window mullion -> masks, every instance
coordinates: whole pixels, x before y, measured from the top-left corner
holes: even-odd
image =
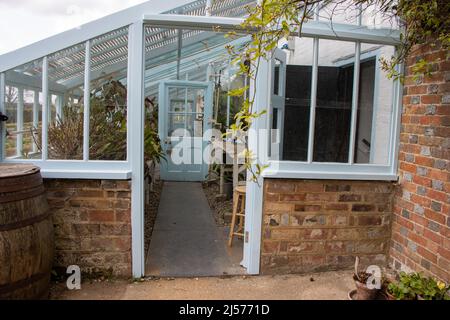
[[[0,73],[0,113],[5,114],[6,114],[5,97],[5,73]],[[0,122],[0,162],[1,160],[2,162],[5,157],[5,147],[6,143],[5,139],[6,135],[6,122]]]
[[[316,111],[317,103],[318,74],[319,47],[319,39],[314,37],[313,52],[313,65],[312,74],[311,95],[310,118],[309,134],[308,153],[308,163],[312,163],[313,161],[314,148],[315,128]]]
[[[56,96],[56,102],[55,100],[56,106],[56,116],[57,120],[60,119],[62,120],[63,118],[63,108],[62,97],[59,95]]]
[[[88,40],[85,45],[85,59],[84,82],[84,106],[83,139],[83,161],[89,161],[89,154],[90,122],[90,72],[91,42],[92,41]]]
[[[227,93],[227,118],[226,123],[227,129],[230,128],[230,124],[231,108],[231,98],[230,94],[231,84],[231,72],[232,64],[231,57],[228,61],[228,87],[229,89]]]
[[[357,120],[359,104],[359,90],[360,68],[361,44],[362,43],[358,42],[355,45],[355,57],[354,72],[353,89],[352,112],[350,137],[349,158],[349,164],[354,164],[355,148],[356,140]]]
[[[39,126],[39,91],[37,90],[34,91],[33,104],[33,130],[38,130]],[[33,153],[37,153],[38,151],[38,147],[34,141],[33,143]]]
[[[394,81],[393,109],[392,116],[391,133],[390,137],[389,158],[389,165],[391,166],[393,174],[397,171],[398,161],[399,161],[398,156],[400,138],[401,120],[402,108],[403,86],[399,78]],[[404,64],[401,64],[396,67],[396,71],[400,74],[404,74]],[[396,48],[396,56],[398,48]]]
[[[48,95],[49,97],[48,74],[48,56],[43,58],[42,81],[42,92],[43,96],[42,115],[42,160],[44,161],[48,160],[48,134],[49,112],[49,102]]]
[[[17,157],[21,157],[23,152],[23,137],[24,121],[23,117],[24,109],[24,91],[23,87],[18,87],[18,97],[17,101],[16,120],[16,153]]]

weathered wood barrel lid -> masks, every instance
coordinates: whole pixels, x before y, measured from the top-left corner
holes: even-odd
[[[37,167],[32,165],[24,164],[0,164],[0,179],[5,178],[22,176],[34,174],[38,172],[40,172],[40,168]]]
[[[44,193],[43,181],[40,172],[40,168],[29,164],[0,164],[0,203],[12,202],[30,198]]]

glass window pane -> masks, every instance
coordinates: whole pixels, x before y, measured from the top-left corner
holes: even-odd
[[[276,95],[279,95],[280,89],[280,73],[281,63],[277,58],[275,61],[274,80],[274,92],[272,92]]]
[[[342,1],[330,3],[324,6],[320,9],[319,16],[319,20],[334,23],[353,24],[357,24],[358,20],[359,11],[355,5],[353,0],[345,0]]]
[[[228,97],[228,91],[246,86],[245,85],[244,77],[236,74],[239,67],[230,63],[231,60],[225,46],[231,43],[236,52],[240,52],[240,47],[243,46],[242,36],[226,37],[224,33],[210,31],[192,30],[182,30],[145,26],[146,62],[145,78],[146,98],[152,98],[157,96],[161,82],[173,80],[183,82],[193,81],[198,82],[215,81],[215,107],[212,116],[216,120],[213,126],[225,132],[228,123],[233,123],[235,115],[243,104],[243,97]],[[204,90],[189,89],[188,95],[187,112],[191,113],[201,113],[205,103]],[[170,96],[178,96],[181,102],[166,106],[164,101],[164,108],[172,112],[184,112],[181,100],[185,100],[185,93],[175,94],[169,91]],[[178,52],[179,35],[182,37],[182,47],[179,57]]]
[[[9,118],[6,124],[5,155],[8,158],[21,159],[40,159],[42,154],[40,150],[41,142],[41,111],[42,99],[40,99],[42,83],[42,60],[37,60],[15,68],[6,72],[5,103],[6,114]]]
[[[83,160],[83,148],[84,104],[83,106],[84,86],[85,56],[85,44],[80,44],[75,46],[62,50],[50,56],[48,60],[49,64],[49,81],[50,91],[48,99],[49,100],[48,121],[48,158],[52,160]]]
[[[187,111],[189,113],[203,113],[204,111],[205,94],[205,90],[203,89],[191,88],[188,89],[188,93],[187,100],[188,98]]]
[[[272,144],[277,143],[279,143],[278,123],[279,119],[278,120],[279,114],[279,109],[275,108],[273,109],[272,122],[271,141]]]
[[[283,144],[283,160],[298,161],[307,161],[308,155],[308,141],[310,122],[311,92],[312,65],[313,57],[313,40],[308,38],[304,38],[294,37],[289,42],[289,51],[286,51],[288,56],[286,79],[286,89],[285,112]]]
[[[382,28],[397,29],[399,28],[398,17],[392,14],[391,10],[386,11],[388,12],[383,12],[380,8],[378,4],[374,4],[368,3],[370,4],[364,4],[362,8],[362,25],[366,26],[370,28],[378,29]],[[385,3],[388,4],[388,2]]]
[[[235,122],[235,117],[240,108],[244,102],[244,96],[232,96],[232,97],[228,95],[229,91],[236,89],[242,88],[246,86],[245,76],[237,74],[236,66],[227,64],[229,62],[225,62],[223,72],[221,68],[215,74],[224,74],[221,78],[220,86],[216,86],[216,90],[218,90],[220,95],[218,110],[218,122],[222,126],[218,129],[222,129],[224,132],[227,127],[227,123],[232,124]]]
[[[5,155],[7,158],[14,157],[18,156],[17,141],[17,111],[18,89],[8,84],[5,89],[5,103],[6,115],[8,116],[8,120],[6,124],[6,140]]]
[[[185,112],[186,102],[186,98],[187,90],[186,88],[182,88],[172,87],[174,88],[169,88],[169,108],[170,112]]]
[[[191,137],[203,137],[203,121],[204,117],[203,114],[197,114],[193,115],[189,115],[188,117],[187,126],[188,124],[187,130],[189,133]]]
[[[128,28],[123,28],[101,36],[92,40],[91,51],[90,115],[89,160],[104,160],[125,161],[127,157],[127,84],[128,58]]]
[[[185,136],[185,132],[184,131],[186,123],[186,115],[184,114],[169,114],[168,119],[168,136],[171,137],[181,137]]]
[[[359,96],[357,121],[355,147],[355,156],[354,163],[370,163],[371,144],[372,136],[372,130],[374,106],[374,93],[375,75],[376,57],[365,61],[361,61],[360,68],[360,73]]]
[[[392,80],[388,79],[385,72],[380,68],[379,59],[382,57],[389,59],[394,53],[394,47],[388,46],[380,46],[368,44],[362,44],[361,53],[359,101],[356,133],[355,150],[355,163],[389,164],[389,145],[393,113],[393,102],[394,85]]]
[[[354,64],[355,44],[351,42],[346,42],[330,40],[319,40],[319,59],[318,78],[317,101],[315,125],[314,150],[313,160],[316,162],[339,162],[348,163],[350,135],[352,102],[353,92]]]
[[[392,10],[384,11],[381,9],[379,4],[371,2],[361,4],[361,14],[358,8],[359,4],[355,5],[355,1],[351,0],[342,0],[329,3],[321,7],[319,14],[319,20],[331,23],[351,24],[354,25],[358,23],[360,17],[362,25],[377,29],[381,28],[398,29],[398,19],[392,12]],[[393,3],[388,2],[384,2],[386,6]]]
[[[32,90],[24,90],[24,103],[23,126],[23,152],[28,158],[32,158],[35,156],[39,157],[37,146],[34,140],[34,134],[40,134],[40,129],[39,120],[40,122],[39,111],[40,107],[39,100],[39,93]],[[34,101],[34,97],[36,93],[37,97],[37,102],[35,107]]]

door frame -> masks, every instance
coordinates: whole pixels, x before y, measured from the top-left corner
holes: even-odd
[[[205,90],[204,104],[205,106],[203,113],[203,134],[211,127],[213,103],[213,83],[211,82],[188,81],[184,80],[169,80],[160,82],[158,100],[159,100],[158,111],[158,136],[163,144],[167,138],[168,126],[168,111],[170,113],[167,93],[169,88],[197,88]],[[200,173],[202,180],[195,180],[187,179],[178,181],[192,181],[199,182],[205,181],[208,170],[208,164],[203,161],[202,167]],[[202,138],[202,148],[204,152],[207,143]],[[161,176],[163,179],[163,170],[161,170]],[[203,151],[202,153],[202,160],[203,158]]]
[[[131,129],[129,144],[131,148],[132,192],[131,217],[132,225],[132,269],[133,277],[138,278],[145,276],[144,226],[144,145],[143,141],[144,131],[144,78],[145,62],[144,29],[145,25],[151,25],[157,27],[183,28],[199,30],[224,32],[239,29],[244,18],[206,17],[175,15],[145,15],[143,20],[130,25],[131,29],[129,43],[130,49],[129,68],[131,72],[129,93],[131,102],[129,106],[137,106],[130,108]],[[263,193],[262,177],[260,177],[260,183],[251,182],[247,184],[245,233],[246,233],[242,265],[247,269],[247,273],[251,275],[260,275],[262,213]],[[265,86],[267,90],[261,90],[261,86],[257,85],[258,89],[256,97],[256,105],[267,106],[269,87]],[[258,73],[257,82],[266,83],[270,75],[268,67],[264,65]],[[250,133],[249,140],[249,148],[256,150],[259,145],[258,137]],[[255,128],[266,128],[267,117],[265,116],[255,122]],[[256,85],[250,84],[250,90],[254,92]]]

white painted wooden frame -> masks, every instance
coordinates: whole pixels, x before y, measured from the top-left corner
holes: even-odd
[[[33,93],[33,128],[38,128],[39,124],[39,104],[40,106],[39,99],[39,92],[38,90],[34,90]],[[33,143],[32,152],[35,153],[39,152],[38,151],[38,147],[36,143],[34,141]]]
[[[90,98],[91,94],[90,87],[91,60],[91,42],[89,39],[85,44],[85,58],[84,81],[84,96],[83,107],[84,111],[83,118],[84,116],[83,123],[83,161],[87,162],[89,161],[90,147],[89,143],[90,137]]]
[[[4,114],[5,116],[6,112],[6,105],[5,90],[6,88],[5,73],[0,73],[0,113]],[[6,122],[0,122],[0,162],[5,156],[5,150],[6,150],[5,146],[6,130]]]
[[[264,180],[261,175],[256,182],[251,181],[247,183],[245,222],[245,232],[244,257],[242,265],[247,268],[247,273],[253,275],[259,275],[260,269],[263,212],[264,198],[263,200]],[[263,59],[260,63],[258,74],[256,81],[250,81],[250,96],[256,93],[254,104],[254,112],[261,112],[269,105],[271,98],[272,77],[270,76],[272,73],[271,62]],[[248,140],[248,146],[249,150],[257,150],[258,157],[254,165],[267,163],[269,154],[268,149],[270,139],[269,135],[270,131],[266,129],[270,128],[270,117],[264,113],[261,117],[257,118],[252,125],[252,130],[249,131]],[[266,130],[269,134],[260,134],[260,130]]]
[[[48,68],[48,60],[47,56],[43,58],[42,75],[42,94],[43,98],[42,107],[42,155],[41,159],[43,164],[48,160],[48,136],[49,102],[49,91]]]
[[[129,51],[128,84],[128,102],[129,128],[128,144],[130,152],[130,156],[132,176],[132,195],[131,212],[132,234],[132,270],[133,276],[137,278],[144,276],[145,270],[144,229],[144,166],[144,125],[145,119],[144,96],[144,71],[145,67],[144,60],[144,26],[142,20],[131,25],[129,31]]]
[[[24,110],[24,90],[22,87],[18,87],[18,96],[16,112],[16,154],[19,158],[22,155],[23,151],[23,134],[24,120],[23,116]]]
[[[304,37],[339,40],[346,41],[363,41],[361,42],[389,45],[400,45],[400,31],[391,29],[371,29],[365,26],[352,25],[339,23],[332,23],[321,21],[312,21],[305,24],[302,29],[302,36]],[[201,29],[222,31],[239,30],[243,33],[251,32],[253,30],[242,30],[239,25],[246,19],[242,18],[216,17],[165,14],[162,15],[144,14],[144,23],[157,27],[171,27],[176,26],[186,29]]]
[[[271,104],[269,114],[269,130],[270,130],[269,158],[275,160],[280,160],[280,156],[282,158],[284,146],[284,130],[282,130],[285,120],[285,114],[286,110],[285,106],[286,92],[286,82],[282,79],[286,79],[287,69],[287,54],[282,50],[277,48],[273,53],[270,65],[271,72],[274,74],[277,66],[277,61],[279,64],[279,70],[278,83],[275,83],[275,79],[273,78],[270,88],[271,96]],[[273,130],[274,114],[274,109],[277,109],[277,114],[278,116],[276,126],[278,130]],[[276,137],[276,141],[274,141],[274,137]]]

